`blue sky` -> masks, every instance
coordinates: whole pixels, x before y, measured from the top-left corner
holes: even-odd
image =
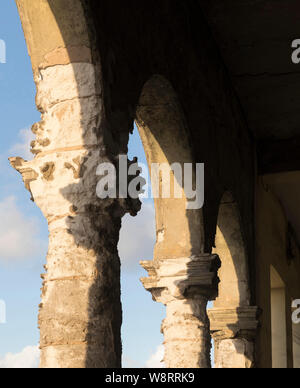
[[[5,41],[7,52],[7,64],[0,64],[0,110],[1,114],[0,129],[1,133],[0,156],[0,299],[5,301],[7,309],[7,324],[0,324],[0,367],[19,366],[35,367],[38,356],[37,346],[39,338],[37,326],[38,306],[40,302],[41,275],[45,262],[48,234],[47,225],[38,208],[29,200],[29,193],[25,190],[21,178],[9,165],[7,158],[11,156],[19,156],[28,157],[29,142],[33,139],[29,129],[34,122],[39,121],[40,116],[35,107],[35,90],[30,63],[16,6],[14,0],[1,0],[0,9],[0,39]],[[155,238],[154,211],[152,200],[144,203],[142,211],[138,217],[132,218],[128,216],[124,218],[119,247],[122,264],[122,294],[124,321],[122,331],[124,358],[124,366],[143,367],[151,358],[156,359],[155,354],[163,339],[160,333],[160,326],[165,313],[164,307],[152,301],[151,295],[144,290],[138,278],[145,275],[138,263],[140,259],[152,259],[152,252]],[[138,156],[142,163],[146,162],[140,139],[136,130],[130,140],[129,153],[131,157]]]

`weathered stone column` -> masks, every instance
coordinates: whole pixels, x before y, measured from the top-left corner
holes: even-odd
[[[49,246],[46,269],[46,273],[43,277],[42,302],[40,306],[39,323],[40,329],[41,367],[77,368],[82,367],[121,367],[121,345],[120,330],[122,318],[120,298],[120,261],[118,256],[117,247],[122,216],[126,213],[128,202],[114,199],[100,200],[96,194],[96,188],[99,178],[96,174],[97,166],[103,162],[116,162],[106,149],[110,146],[103,140],[105,128],[103,121],[100,91],[97,87],[95,66],[90,63],[73,63],[64,65],[58,65],[40,69],[40,77],[35,79],[37,87],[37,104],[42,113],[42,121],[32,127],[37,139],[32,144],[35,159],[27,162],[20,158],[10,158],[12,166],[21,173],[26,187],[31,192],[32,198],[42,211],[48,222],[49,228]]]
[[[215,344],[215,368],[250,368],[254,367],[254,344],[256,333],[258,326],[258,317],[259,309],[256,307],[252,307],[229,308],[215,308],[208,311],[211,327],[211,331]]]
[[[122,215],[128,210],[134,213],[134,204],[113,200],[100,200],[96,194],[96,186],[100,178],[96,175],[97,166],[103,162],[116,162],[119,153],[125,153],[130,120],[128,114],[119,112],[115,125],[122,135],[113,137],[111,120],[105,115],[103,105],[102,76],[97,51],[90,39],[92,24],[84,3],[80,0],[49,1],[45,0],[16,0],[32,65],[37,92],[36,103],[42,116],[41,121],[32,127],[37,139],[32,144],[32,150],[35,155],[34,160],[27,162],[20,158],[11,158],[11,165],[21,173],[26,187],[49,223],[49,244],[46,273],[43,277],[42,300],[39,317],[41,357],[41,367],[119,367],[121,363],[121,344],[120,331],[122,315],[120,299],[120,262],[117,251],[117,246]]]
[[[210,368],[211,364],[210,359],[211,344],[210,327],[206,309],[208,301],[216,298],[218,282],[217,272],[220,266],[220,261],[217,255],[201,255],[196,257],[160,260],[156,260],[152,262],[141,262],[141,265],[149,272],[149,278],[142,279],[145,288],[152,293],[153,299],[166,305],[167,311],[166,318],[163,322],[162,329],[165,339],[165,365],[169,368]]]

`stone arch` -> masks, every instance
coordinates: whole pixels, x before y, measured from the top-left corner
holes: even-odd
[[[145,288],[152,293],[155,300],[166,305],[167,309],[167,316],[163,323],[162,328],[165,338],[165,363],[167,367],[210,367],[210,345],[209,323],[206,311],[207,301],[215,297],[217,282],[218,257],[205,253],[204,232],[202,208],[194,209],[189,209],[186,193],[182,188],[182,198],[164,198],[160,197],[155,200],[157,236],[153,262],[141,262],[142,266],[149,272],[149,278],[142,279]],[[150,169],[152,163],[164,163],[169,166],[176,162],[182,166],[186,163],[195,164],[194,156],[184,115],[172,85],[163,77],[155,74],[144,86],[137,109],[136,115],[137,123]]]
[[[173,87],[163,76],[155,75],[144,85],[136,112],[136,120],[151,174],[151,165],[156,163],[165,164],[171,167],[174,163],[178,163],[183,168],[185,163],[195,164],[186,121]],[[204,235],[202,217],[202,209],[191,210],[187,209],[188,203],[184,190],[182,190],[182,198],[175,198],[173,194],[174,185],[171,179],[171,198],[162,198],[162,195],[154,199],[156,212],[157,238],[154,255],[156,260],[177,257],[189,257],[203,252],[204,246]],[[171,178],[177,179],[173,173]],[[160,195],[162,189],[160,185]]]
[[[16,0],[18,11],[20,16],[36,82],[39,82],[40,70],[59,65],[65,65],[77,63],[92,63],[92,45],[86,16],[80,0],[67,0],[63,2],[56,0],[50,2],[46,0],[38,0],[33,3],[29,0]]]
[[[226,191],[220,203],[215,241],[215,248],[212,250],[219,255],[222,264],[219,274],[220,281],[219,288],[219,293],[213,308],[209,311],[209,315],[211,324],[211,331],[215,340],[215,364],[217,368],[249,368],[254,366],[254,345],[255,331],[257,327],[257,308],[250,305],[251,301],[251,293],[249,271],[249,265],[246,246],[244,240],[242,231],[240,215],[238,205],[230,191]]]

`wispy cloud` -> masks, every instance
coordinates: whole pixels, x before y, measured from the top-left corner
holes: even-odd
[[[26,160],[30,160],[33,158],[33,154],[30,151],[30,146],[31,142],[35,139],[35,135],[32,132],[30,128],[20,129],[18,136],[18,142],[9,149],[9,152],[11,156],[18,156],[23,158]]]
[[[4,369],[5,368],[10,369],[19,368],[23,369],[28,368],[38,368],[39,365],[40,353],[38,346],[27,346],[19,353],[14,354],[10,353],[6,354],[4,358],[0,360],[0,368]]]
[[[1,221],[0,226],[0,261],[4,261],[8,262],[35,257],[38,255],[43,255],[46,248],[46,243],[39,238],[39,223],[37,219],[32,217],[26,217],[19,209],[16,203],[16,199],[13,197],[9,197],[0,202],[0,217]]]
[[[146,368],[165,368],[165,366],[163,362],[164,356],[164,346],[162,345],[160,345],[157,349],[155,353],[150,357],[146,364]]]
[[[123,355],[122,360],[122,367],[125,368],[131,368],[135,369],[138,368],[142,368],[142,366],[141,362],[135,360],[131,358],[126,356],[127,355]]]

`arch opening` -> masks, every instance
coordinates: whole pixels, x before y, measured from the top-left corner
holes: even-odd
[[[121,261],[121,297],[123,314],[122,333],[123,354],[122,357],[122,367],[126,368],[131,367],[153,367],[151,368],[163,367],[162,358],[163,360],[163,340],[160,331],[161,322],[164,318],[164,308],[158,304],[154,304],[150,294],[146,293],[142,285],[139,281],[139,277],[144,275],[143,270],[139,264],[139,260],[151,260],[153,256],[153,251],[156,238],[155,217],[154,201],[150,198],[140,198],[142,203],[142,207],[136,218],[129,215],[124,216],[122,220],[122,225],[118,247],[119,254]],[[144,150],[138,130],[135,124],[134,130],[129,140],[128,149],[128,159],[133,160],[136,156],[139,166],[143,167],[143,176],[147,177],[147,163]]]
[[[215,246],[213,252],[218,254],[221,260],[222,265],[219,271],[219,279],[220,279],[218,296],[209,312],[212,336],[214,341],[215,368],[252,368],[254,364],[254,342],[256,329],[258,324],[257,320],[258,308],[250,306],[251,295],[249,281],[249,272],[247,255],[241,227],[240,216],[238,206],[231,192],[226,191],[220,203],[215,240]]]
[[[232,194],[229,191],[224,194],[220,204],[217,225],[217,230],[215,240],[215,247],[213,251],[218,254],[221,259],[222,265],[219,271],[219,276],[220,280],[218,297],[214,303],[214,307],[243,307],[250,305],[249,271],[246,250],[242,234],[238,206]]]

